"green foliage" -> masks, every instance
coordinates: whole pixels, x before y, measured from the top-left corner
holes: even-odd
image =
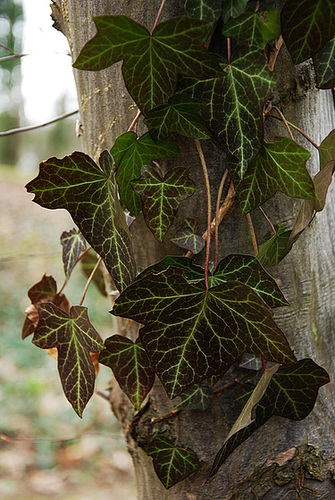
[[[188,170],[184,168],[176,168],[168,172],[163,180],[153,167],[143,167],[140,179],[132,183],[134,190],[142,197],[142,209],[146,224],[157,240],[162,242],[176,215],[180,202],[190,196],[195,192],[196,187],[194,183],[188,176]]]
[[[150,130],[140,136],[129,130],[116,138],[110,154],[107,150],[101,154],[98,166],[87,154],[76,152],[61,159],[53,158],[41,163],[39,176],[26,186],[35,196],[34,201],[47,208],[67,208],[79,229],[62,234],[64,271],[68,280],[87,241],[101,257],[120,292],[111,313],[142,324],[136,341],[117,335],[107,338],[104,347],[81,305],[71,307],[51,277],[45,277],[28,292],[32,305],[23,329],[23,338],[34,333],[33,343],[43,348],[57,348],[59,370],[65,393],[80,417],[94,389],[94,370],[90,353],[100,353],[99,361],[111,368],[122,389],[138,412],[153,385],[155,374],[159,377],[169,397],[181,396],[174,412],[208,409],[214,397],[208,381],[221,376],[246,353],[275,363],[274,367],[266,370],[215,460],[210,476],[214,475],[228,455],[274,414],[301,421],[313,408],[319,387],[329,382],[328,374],[311,360],[297,360],[284,334],[273,319],[273,308],[289,305],[276,282],[261,266],[279,264],[318,211],[324,208],[335,165],[335,130],[320,145],[320,171],[312,180],[305,166],[311,154],[292,139],[278,136],[274,143],[264,142],[264,116],[270,117],[272,91],[277,79],[269,69],[265,47],[281,33],[296,64],[313,57],[319,88],[331,88],[334,76],[335,9],[331,2],[286,0],[279,23],[276,9],[268,7],[254,11],[246,8],[247,0],[232,1],[184,0],[189,17],[180,17],[156,24],[152,31],[125,16],[101,16],[93,18],[98,33],[82,48],[74,67],[84,70],[99,70],[123,60],[122,72],[127,89],[143,115],[143,122]],[[201,254],[205,241],[199,236],[197,220],[187,217],[171,241],[180,247],[199,254],[199,266],[186,257],[170,256],[144,270],[137,276],[130,235],[122,205],[136,218],[141,209],[147,226],[160,243],[165,239],[182,201],[193,194],[197,187],[189,175],[186,154],[179,159],[185,166],[168,168],[164,178],[157,160],[179,156],[178,136],[195,139],[204,173],[215,166],[207,165],[202,155],[200,139],[211,140],[223,150],[229,175],[234,181],[242,215],[247,214],[281,191],[291,197],[305,199],[292,229],[279,228],[266,242],[260,245],[258,257],[234,254],[218,262],[219,249],[215,247],[215,264],[211,266],[209,249]],[[145,448],[162,483],[168,488],[197,471],[200,464],[194,451],[176,445],[167,437],[157,433]]]
[[[145,27],[124,16],[98,16],[93,19],[98,30],[97,35],[84,46],[74,65],[77,69],[97,70],[105,68],[120,60],[124,60],[122,70],[127,89],[141,110],[145,113],[151,109],[166,102],[173,95],[178,73],[192,76],[203,77],[214,76],[219,70],[219,66],[215,57],[210,55],[202,46],[201,40],[209,28],[209,24],[199,20],[193,20],[183,17],[171,19],[158,25],[151,35]]]
[[[134,132],[128,131],[117,138],[111,150],[111,154],[114,160],[116,168],[116,178],[119,188],[121,201],[128,209],[131,213],[137,216],[141,207],[141,198],[132,188],[131,182],[139,177],[143,165],[150,165],[153,160],[178,156],[180,152],[176,144],[169,138],[160,144],[156,144],[147,133],[138,138]]]

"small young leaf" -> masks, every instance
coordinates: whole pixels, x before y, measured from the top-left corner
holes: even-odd
[[[86,242],[83,236],[80,232],[75,229],[73,229],[67,232],[65,231],[61,234],[60,241],[63,248],[62,256],[64,271],[67,280],[70,278],[72,271],[76,264],[77,260],[81,253],[86,247]]]
[[[200,19],[212,23],[216,22],[220,15],[222,10],[221,6],[222,4],[222,0],[184,0],[185,8],[189,17],[194,18]]]
[[[177,231],[171,241],[180,247],[187,250],[191,251],[195,255],[203,249],[205,245],[205,241],[200,235],[196,234],[198,232],[199,228],[198,229],[199,224],[197,220],[189,218],[185,218],[183,226]]]
[[[262,266],[274,266],[278,264],[287,254],[291,248],[288,244],[291,231],[283,228],[279,228],[276,234],[272,236],[264,243],[259,246],[259,252],[257,256],[257,260],[259,261]]]
[[[274,143],[264,143],[258,154],[252,161],[245,176],[242,181],[235,182],[235,187],[237,191],[242,215],[244,215],[262,204],[273,196],[277,191],[281,191],[291,197],[312,199],[314,196],[314,187],[313,182],[306,168],[306,162],[310,156],[310,152],[289,138],[281,137],[276,139]]]
[[[282,35],[295,64],[298,64],[311,57],[319,51],[323,49],[328,42],[334,37],[335,11],[335,3],[331,0],[287,0],[281,11],[281,17]]]
[[[303,359],[292,365],[280,368],[273,375],[261,399],[251,408],[253,401],[257,401],[259,398],[252,394],[246,406],[248,414],[250,418],[246,419],[246,426],[241,428],[234,434],[230,434],[215,458],[209,477],[213,477],[229,455],[257,429],[267,421],[270,417],[275,415],[294,420],[302,420],[307,417],[314,407],[319,388],[330,382],[328,373],[310,359]]]
[[[259,151],[263,138],[262,106],[275,82],[275,76],[268,70],[263,49],[256,47],[241,46],[234,52],[230,63],[221,63],[221,75],[214,78],[199,80],[191,78],[181,78],[178,91],[207,103],[201,112],[206,124],[211,132],[213,140],[228,154],[237,158],[239,162],[236,175],[242,178],[247,170],[248,164]]]
[[[121,389],[125,392],[134,406],[138,411],[146,396],[153,386],[155,375],[153,368],[151,366],[150,361],[145,351],[138,340],[134,343],[128,338],[119,335],[115,335],[105,340],[105,348],[101,353],[99,357],[99,363],[107,366],[113,370],[115,377],[120,385]]]
[[[224,23],[227,22],[230,17],[236,17],[244,11],[246,7],[248,0],[223,0],[222,3],[222,15]]]
[[[180,202],[190,196],[195,192],[196,187],[194,183],[188,176],[188,170],[185,168],[176,168],[169,171],[163,180],[153,167],[143,167],[142,171],[142,175],[140,179],[131,183],[136,193],[140,195],[142,199],[142,209],[146,224],[157,240],[162,242],[176,215]]]
[[[196,384],[192,386],[187,389],[180,395],[182,402],[178,404],[174,407],[175,409],[190,410],[198,410],[205,411],[211,404],[215,396],[213,390],[210,386]]]
[[[168,489],[179,482],[196,473],[200,465],[196,453],[192,450],[188,448],[183,448],[180,446],[176,446],[170,441],[164,437],[160,437],[156,436],[150,443],[145,450],[148,455],[152,457],[154,468],[158,477],[166,489]]]
[[[52,303],[38,304],[39,322],[32,341],[37,347],[44,349],[58,348],[58,369],[64,393],[80,418],[84,409],[94,390],[95,372],[90,353],[99,353],[104,347],[101,338],[90,322],[87,313],[87,307],[73,306],[68,314]]]
[[[333,160],[335,160],[335,129],[333,129],[328,135],[321,143],[319,147],[320,169],[321,170],[325,167],[327,163]]]
[[[116,286],[121,291],[134,279],[136,271],[135,262],[128,229],[117,195],[113,176],[113,163],[109,152],[105,150],[100,156],[99,163],[100,167],[86,154],[78,152],[60,159],[53,157],[40,164],[39,175],[26,185],[27,191],[36,194],[33,201],[46,208],[54,209],[61,208],[67,209],[86,239],[102,258],[112,276]]]
[[[205,103],[189,97],[185,95],[179,94],[170,98],[168,104],[163,105],[153,109],[148,112],[144,121],[148,128],[151,136],[155,141],[160,142],[166,140],[172,132],[183,136],[196,139],[209,139],[211,136],[203,120],[198,113],[204,107]]]
[[[235,39],[239,42],[244,41],[248,41],[252,45],[256,45],[265,48],[268,41],[278,38],[281,32],[278,11],[272,7],[260,8],[257,12],[250,10],[246,11],[234,19],[230,19],[224,26],[223,33],[226,37],[231,37]]]
[[[124,16],[100,16],[92,18],[97,27],[98,33],[83,48],[74,64],[75,68],[86,70],[99,70],[107,67],[123,59],[122,73],[129,92],[143,113],[164,103],[173,95],[178,74],[183,74],[201,78],[215,75],[219,70],[217,59],[204,48],[201,41],[210,28],[210,24],[198,19],[191,19],[184,17],[173,18],[159,24],[154,30],[152,34],[143,26]]]
[[[114,315],[133,319],[145,325],[140,331],[140,339],[158,375],[162,381],[170,397],[178,395],[187,387],[211,375],[222,374],[245,352],[253,353],[270,361],[287,364],[294,362],[295,358],[283,333],[272,319],[272,311],[251,287],[237,281],[223,283],[207,290],[203,282],[189,283],[184,275],[184,270],[170,267],[166,271],[156,274],[150,274],[129,286],[116,301],[112,311]]]
[[[132,189],[131,182],[139,177],[141,172],[141,168],[145,165],[150,165],[153,160],[178,156],[180,152],[178,147],[171,138],[157,145],[147,133],[138,138],[134,132],[130,131],[123,134],[116,139],[114,145],[111,150],[111,154],[114,159],[116,170],[116,178],[119,188],[121,202],[126,205],[129,211],[136,216],[137,216],[141,208],[141,197]]]
[[[325,45],[323,49],[316,53],[313,57],[314,68],[316,74],[317,86],[324,89],[331,88],[335,87],[335,36]]]
[[[44,275],[41,280],[30,288],[28,292],[28,296],[31,301],[31,305],[25,310],[26,316],[22,330],[22,339],[24,339],[34,333],[34,332],[39,320],[37,305],[48,302],[53,303],[67,313],[69,313],[71,306],[66,297],[63,293],[57,293],[57,286],[56,282],[52,276]]]

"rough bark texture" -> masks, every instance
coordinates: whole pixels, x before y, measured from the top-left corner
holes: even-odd
[[[294,423],[280,418],[273,418],[233,453],[212,481],[203,484],[214,457],[240,410],[240,405],[234,402],[236,391],[234,387],[222,394],[207,412],[181,412],[178,417],[160,423],[160,428],[174,436],[179,432],[179,442],[194,449],[201,460],[200,472],[194,477],[190,478],[166,491],[154,474],[151,458],[147,457],[139,445],[151,435],[150,417],[166,414],[172,406],[158,381],[145,407],[134,420],[134,412],[127,399],[115,385],[112,395],[113,410],[124,426],[128,446],[133,458],[139,500],[256,499],[335,498],[335,489],[330,472],[334,467],[332,459],[335,441],[334,392],[332,383],[321,389],[316,407],[310,416],[300,423]],[[334,374],[335,345],[333,341],[335,284],[333,273],[335,266],[334,236],[335,232],[335,192],[331,186],[325,209],[305,232],[286,259],[271,272],[281,281],[283,291],[291,304],[291,308],[283,308],[275,314],[299,359],[308,356]],[[136,113],[136,109],[123,84],[119,65],[97,72],[75,71],[83,130],[84,150],[95,158],[103,148],[110,148],[118,135],[126,131]],[[278,62],[280,81],[278,98],[288,119],[299,126],[318,143],[335,127],[334,103],[331,91],[318,91],[314,89],[313,75],[307,62],[297,75],[288,57],[283,50]],[[133,1],[127,0],[58,0],[58,25],[67,36],[74,60],[85,42],[96,33],[91,16],[103,14],[125,14],[151,28],[159,6],[160,0]],[[221,256],[234,252],[253,253],[246,222],[236,210],[221,226]],[[136,252],[139,266],[143,267],[158,260],[167,251],[177,252],[176,247],[158,245],[140,220],[134,228]],[[274,199],[267,203],[266,210],[275,221],[291,224],[301,203],[277,194]],[[203,186],[200,164],[192,142],[183,140],[181,156],[176,164],[187,166],[198,185]],[[224,161],[219,151],[205,145],[214,197],[224,169]],[[195,196],[187,202],[181,212],[197,213],[205,226],[204,189],[200,188]],[[167,1],[162,20],[182,12],[180,1]],[[268,229],[260,215],[256,212],[253,217],[260,243]],[[274,121],[267,130],[268,137],[287,135],[284,126]],[[317,169],[316,152],[314,152],[309,167],[314,174]],[[238,375],[238,371],[225,377],[223,383]],[[308,142],[297,137],[308,148]],[[277,454],[290,451],[276,459]]]

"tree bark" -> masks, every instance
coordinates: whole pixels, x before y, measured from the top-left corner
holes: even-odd
[[[209,483],[203,484],[214,458],[242,406],[234,401],[238,389],[234,386],[220,395],[208,411],[182,412],[175,418],[161,422],[158,428],[178,437],[178,442],[195,450],[202,462],[199,473],[166,491],[154,472],[151,459],[145,454],[140,445],[153,434],[150,418],[163,415],[171,410],[172,405],[158,380],[144,408],[136,416],[127,398],[115,384],[112,396],[112,408],[124,427],[128,448],[133,458],[139,500],[181,500],[266,499],[321,498],[321,494],[329,493],[328,499],[335,498],[335,487],[330,479],[333,462],[335,438],[334,389],[332,383],[321,389],[317,404],[310,416],[298,423],[274,417],[231,455],[215,477]],[[275,317],[286,334],[298,358],[309,357],[328,370],[331,376],[334,372],[335,345],[332,339],[335,319],[335,281],[333,277],[335,265],[334,237],[335,233],[335,192],[331,186],[325,208],[300,238],[284,261],[270,272],[281,281],[281,287],[292,307],[279,309]],[[85,152],[96,158],[103,149],[110,149],[116,137],[126,131],[137,111],[124,85],[120,71],[122,62],[99,72],[75,71]],[[297,124],[318,143],[335,127],[334,105],[332,91],[316,90],[310,64],[306,63],[296,72],[287,53],[282,50],[277,64],[280,82],[277,98],[288,120]],[[83,46],[96,33],[92,16],[104,14],[124,14],[151,28],[160,4],[158,0],[135,2],[127,0],[58,0],[54,6],[54,16],[58,15],[58,24],[68,39],[74,61]],[[206,226],[206,200],[200,164],[193,142],[184,140],[180,143],[182,156],[163,165],[167,170],[175,165],[189,167],[191,176],[199,187],[196,194],[182,206],[175,227],[184,215],[197,213],[204,230]],[[222,225],[220,231],[221,257],[233,253],[253,253],[246,221],[236,209]],[[178,249],[170,244],[163,246],[156,242],[140,219],[133,229],[137,262],[140,269],[157,261],[169,252],[178,253]],[[301,203],[278,193],[264,208],[272,220],[291,226]],[[206,141],[202,141],[208,163],[214,201],[225,165],[222,153]],[[162,20],[183,13],[181,2],[175,0],[165,3]],[[269,227],[256,210],[252,215],[259,242],[263,240]],[[274,120],[265,129],[269,140],[276,135],[288,135],[284,127]],[[317,151],[312,151],[309,168],[314,175],[318,168]],[[239,375],[237,367],[224,378],[223,384]],[[297,135],[297,140],[310,149],[310,144]],[[316,496],[311,496],[307,489],[316,492]]]

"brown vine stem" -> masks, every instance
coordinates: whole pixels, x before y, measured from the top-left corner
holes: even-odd
[[[287,129],[291,139],[294,140],[293,135],[286,119],[284,115],[281,111],[277,106],[272,105],[272,109],[275,109],[278,113],[282,119],[282,120],[285,125]]]
[[[235,203],[235,195],[236,195],[233,183],[231,182],[227,195],[224,201],[219,210],[218,217],[215,217],[211,223],[211,236],[215,231],[215,227],[220,225],[220,224],[233,208]],[[191,258],[195,255],[189,250],[184,257]],[[207,230],[203,233],[202,237],[206,242],[208,233]]]
[[[257,257],[258,253],[258,248],[256,236],[254,229],[254,228],[250,214],[248,213],[246,216],[248,224],[253,246],[255,256]]]
[[[78,258],[77,259],[75,265],[77,265],[82,259],[86,253],[88,253],[89,249],[90,251],[92,247],[90,245],[89,247],[82,251]],[[57,295],[60,295],[63,291],[68,282],[67,278],[66,277],[60,289],[57,293]]]
[[[319,150],[319,146],[304,132],[298,127],[290,122],[286,120],[287,124],[292,128],[299,132],[302,135],[318,150]],[[268,117],[274,118],[278,120],[283,121],[281,117],[270,113],[265,113],[265,116]]]
[[[272,223],[260,205],[259,207],[258,207],[263,216],[267,221],[270,226],[272,231],[273,231],[274,235],[278,234],[277,233]]]
[[[129,127],[127,131],[128,131],[128,132],[133,130],[138,121],[138,120],[140,117],[142,113],[140,109],[138,109],[138,111],[134,119]]]
[[[153,26],[150,33],[152,36],[152,34],[158,23],[162,13],[162,11],[164,7],[166,0],[162,0],[161,5],[158,12]]]
[[[95,265],[89,277],[88,278],[84,288],[82,296],[78,305],[80,306],[82,305],[84,300],[89,286],[92,280],[102,261],[102,258],[99,256]]]
[[[228,65],[230,64],[231,56],[231,42],[230,37],[227,37],[227,59]]]
[[[198,139],[195,139],[195,142],[201,163],[205,180],[206,191],[207,197],[207,234],[206,249],[205,272],[205,282],[206,290],[210,289],[209,288],[208,281],[209,263],[210,255],[211,233],[211,200],[210,185],[207,167],[200,142]]]
[[[215,216],[215,220],[218,220],[219,216],[220,204],[221,197],[224,185],[228,174],[228,170],[226,169],[222,177],[218,191],[217,197],[216,208]],[[219,242],[218,233],[219,225],[215,224],[214,230],[215,234],[215,253],[214,270],[216,269],[218,262],[218,254]]]

